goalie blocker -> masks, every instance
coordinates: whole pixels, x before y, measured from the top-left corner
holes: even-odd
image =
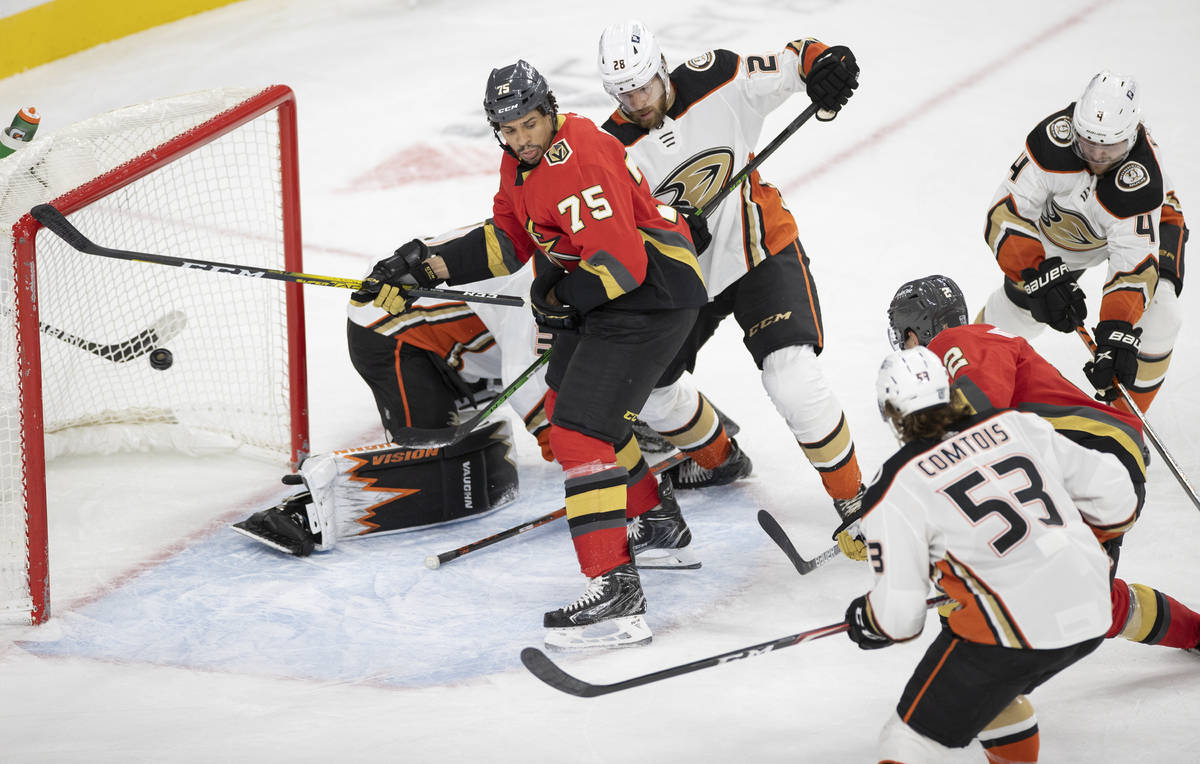
[[[298,474],[307,489],[232,526],[235,531],[280,551],[299,556],[332,549],[339,540],[409,531],[445,524],[489,513],[514,500],[518,494],[517,469],[510,456],[511,446],[507,421],[500,421],[470,433],[462,440],[444,447],[405,448],[389,443],[344,450],[309,457],[302,465]]]

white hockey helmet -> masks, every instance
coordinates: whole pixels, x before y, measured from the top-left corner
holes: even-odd
[[[1081,158],[1096,164],[1113,164],[1125,158],[1136,142],[1141,121],[1139,88],[1132,77],[1113,73],[1106,70],[1094,76],[1076,102],[1072,123],[1075,135],[1074,149]]]
[[[607,27],[602,33],[599,43],[598,65],[604,89],[624,107],[622,96],[646,86],[656,77],[660,77],[669,102],[671,89],[670,77],[664,56],[652,32],[638,20],[628,20]]]
[[[876,386],[880,414],[887,421],[891,420],[885,412],[886,404],[890,404],[900,415],[905,416],[927,409],[945,405],[950,402],[950,391],[949,380],[945,369],[936,355],[923,345],[897,351],[885,358],[879,370]]]

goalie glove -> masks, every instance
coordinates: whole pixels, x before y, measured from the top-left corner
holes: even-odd
[[[872,610],[865,593],[851,601],[845,615],[845,621],[848,627],[847,632],[850,639],[858,645],[860,649],[867,650],[878,649],[894,644],[893,640],[881,631],[875,622]]]
[[[1133,327],[1129,322],[1118,320],[1099,321],[1094,330],[1096,349],[1092,360],[1085,364],[1084,372],[1091,384],[1097,389],[1096,398],[1102,401],[1113,401],[1120,397],[1113,380],[1127,387],[1132,386],[1136,380],[1142,329]]]
[[[708,247],[713,240],[705,218],[691,203],[684,199],[671,206],[684,218],[689,228],[694,247],[697,255],[702,254]]]
[[[832,120],[853,94],[858,85],[858,77],[860,70],[854,55],[846,45],[836,45],[828,48],[815,59],[805,79],[807,93],[812,101],[822,109],[816,116],[822,121]]]
[[[1036,268],[1027,268],[1020,271],[1024,284],[1023,288],[1028,298],[1028,307],[1034,319],[1060,332],[1070,333],[1086,319],[1087,311],[1084,293],[1075,280],[1075,274],[1065,265],[1060,257],[1045,258]]]
[[[407,310],[412,298],[408,297],[406,287],[433,288],[444,282],[427,262],[430,252],[426,244],[416,238],[396,249],[393,255],[377,262],[359,290],[351,297],[360,302],[368,301],[394,315],[399,315]]]

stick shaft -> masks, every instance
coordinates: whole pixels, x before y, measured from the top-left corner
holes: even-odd
[[[567,511],[564,506],[552,512],[450,551],[444,552],[437,555],[440,564],[444,564],[472,552],[479,550],[529,531],[565,516]],[[688,456],[678,453],[652,466],[651,470],[657,474],[686,460]]]
[[[1114,379],[1114,384],[1127,406],[1140,421],[1142,425],[1144,435],[1151,442],[1166,464],[1168,468],[1196,508],[1200,510],[1200,496],[1191,482],[1183,472],[1179,465],[1173,457],[1167,450],[1156,432],[1152,427],[1123,384]],[[1096,349],[1096,345],[1090,333],[1081,323],[1076,328],[1076,332],[1093,355]]]
[[[144,262],[187,269],[230,274],[246,277],[357,290],[362,288],[362,280],[279,270],[254,266],[124,250],[101,246],[91,241],[76,228],[55,208],[47,204],[34,206],[30,214],[46,228],[57,235],[73,248],[87,254],[138,262]],[[417,297],[429,297],[521,307],[526,304],[522,297],[489,293],[418,287],[408,287],[406,291]]]

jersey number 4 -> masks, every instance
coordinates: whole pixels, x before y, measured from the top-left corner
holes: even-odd
[[[1023,473],[1028,483],[1024,488],[1014,491],[1011,495],[1016,502],[993,498],[977,503],[968,495],[971,490],[989,480],[980,470],[975,470],[944,489],[944,493],[950,497],[973,525],[978,525],[992,515],[997,515],[1009,525],[1008,529],[993,539],[989,544],[999,556],[1003,556],[1028,536],[1029,526],[1026,515],[1036,513],[1045,515],[1035,519],[1045,527],[1063,526],[1063,520],[1051,499],[1044,489],[1044,482],[1033,461],[1023,456],[1011,456],[992,465],[987,468],[1001,478],[1018,471]],[[1042,512],[1037,512],[1035,505],[1040,503]]]

